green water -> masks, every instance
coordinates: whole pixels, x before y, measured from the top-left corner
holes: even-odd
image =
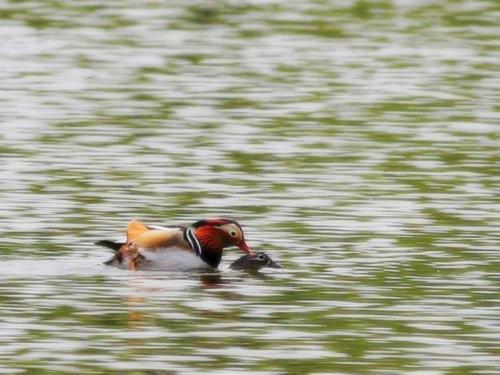
[[[198,1],[0,1],[0,227],[0,373],[266,374],[498,374],[500,370],[500,69],[500,7],[498,1]],[[226,269],[240,253],[227,249],[218,274],[135,273],[107,268],[101,264],[111,254],[91,243],[101,238],[120,239],[129,218],[140,218],[150,223],[182,223],[219,215],[237,218],[244,227],[249,245],[270,254],[285,267],[252,275]]]

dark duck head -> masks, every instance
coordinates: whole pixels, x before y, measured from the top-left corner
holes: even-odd
[[[229,267],[234,270],[258,270],[265,267],[276,268],[282,268],[279,264],[272,260],[266,253],[262,252],[258,252],[254,253],[249,253],[242,256],[235,261]]]
[[[232,246],[236,246],[246,253],[250,253],[251,251],[245,240],[243,230],[240,224],[233,220],[221,218],[209,219],[199,220],[186,229],[184,235],[186,240],[194,251],[207,263],[211,266],[215,268],[219,265],[224,248]]]

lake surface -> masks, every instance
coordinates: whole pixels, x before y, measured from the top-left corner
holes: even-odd
[[[493,1],[226,1],[222,2],[94,1],[53,1],[0,1],[0,225],[0,373],[32,373],[237,374],[496,374],[500,373],[500,50],[499,2]],[[219,215],[237,218],[244,227],[249,245],[272,255],[284,268],[254,275],[226,269],[240,255],[236,249],[226,250],[219,274],[130,273],[101,265],[111,254],[92,243],[102,238],[121,239],[128,220],[137,217],[150,223],[177,224]]]

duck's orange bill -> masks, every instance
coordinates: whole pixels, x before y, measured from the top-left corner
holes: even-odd
[[[251,251],[250,247],[247,244],[244,240],[242,241],[237,245],[242,251],[246,253],[250,253]]]

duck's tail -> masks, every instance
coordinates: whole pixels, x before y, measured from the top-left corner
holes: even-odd
[[[127,242],[116,242],[108,240],[102,240],[95,242],[96,245],[111,249],[116,253],[107,261],[103,263],[106,265],[118,266],[122,263],[123,259],[122,253],[120,251],[123,247],[129,244],[144,233],[150,230],[146,225],[141,222],[137,220],[133,220],[128,223],[127,229]]]
[[[115,252],[119,251],[121,247],[125,245],[125,243],[121,242],[116,242],[108,240],[102,240],[95,242],[95,245],[101,246],[107,248],[114,250]]]
[[[108,248],[113,250],[115,253],[111,258],[103,263],[104,264],[106,265],[117,266],[122,262],[122,256],[120,252],[118,251],[126,244],[124,243],[111,241],[109,240],[101,240],[94,243],[96,244],[96,245]]]

